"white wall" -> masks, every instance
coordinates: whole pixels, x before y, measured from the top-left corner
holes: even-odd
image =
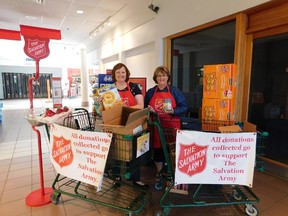
[[[164,63],[164,46],[163,42],[165,37],[169,36],[200,25],[238,12],[269,1],[269,0],[196,0],[153,0],[154,5],[159,6],[158,15],[146,8],[137,12],[135,16],[143,18],[129,19],[112,29],[106,34],[91,44],[88,55],[91,61],[101,61],[104,57],[106,65],[113,62],[114,65],[118,60],[114,58],[112,62],[108,62],[109,56],[117,56],[119,61],[126,63],[129,69],[132,69],[132,76],[137,72],[141,72],[143,76],[148,76],[148,88],[152,87],[154,83],[152,79],[153,73],[155,68]],[[136,54],[135,57],[126,55],[128,50],[137,50],[146,45],[144,44],[153,44],[154,50],[147,49],[147,53]]]

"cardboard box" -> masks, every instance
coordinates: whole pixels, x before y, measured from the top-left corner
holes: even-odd
[[[202,122],[202,130],[205,131],[219,131],[218,127],[221,126],[225,126],[232,125],[234,124],[235,110],[235,100],[233,99],[202,99],[202,112],[201,116]]]
[[[143,157],[145,158],[144,154],[149,155],[149,153],[150,149],[150,145],[149,140],[150,135],[148,132],[144,132],[136,135],[127,135],[113,134],[113,141],[110,146],[109,154],[109,158],[128,162],[135,159],[139,158],[143,159]],[[144,141],[147,140],[145,148],[145,151],[139,152],[144,149],[142,148],[144,147],[142,142]],[[149,157],[149,161],[151,157],[149,156]],[[141,154],[138,153],[140,152]]]
[[[238,125],[223,126],[219,127],[219,131],[222,133],[227,133],[248,132],[255,132],[257,131],[257,127],[256,125],[249,122],[244,122],[243,124],[243,128],[242,128]]]
[[[136,153],[137,148],[137,144],[133,139],[134,135],[147,129],[147,115],[150,108],[141,109],[135,109],[118,105],[106,110],[102,111],[103,125],[104,131],[108,132],[112,132],[114,140],[111,144],[109,154],[110,158],[119,160],[124,161],[131,161]]]
[[[205,65],[204,67],[203,80],[203,98],[214,98],[229,99],[233,99],[236,97],[237,73],[236,65],[234,64],[220,64],[216,65]]]
[[[202,101],[202,119],[205,120],[209,120],[234,121],[235,113],[235,99],[207,99],[203,98]]]
[[[135,151],[136,150],[132,148],[134,147],[135,149],[135,143],[133,146],[133,135],[127,135],[113,134],[113,140],[110,146],[109,154],[109,158],[112,159],[114,159],[122,161],[131,161],[133,158],[133,154]]]
[[[147,127],[147,115],[150,108],[141,109],[137,109],[121,106],[123,105],[118,105],[116,106],[115,106],[110,109],[102,111],[103,125],[105,131],[110,132],[117,134],[127,135],[136,134],[136,133],[146,129]],[[139,130],[136,129],[139,128]]]

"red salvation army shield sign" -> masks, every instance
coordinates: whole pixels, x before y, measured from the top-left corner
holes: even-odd
[[[202,172],[205,168],[207,163],[207,150],[208,146],[202,146],[198,145],[195,143],[193,143],[189,145],[184,145],[180,143],[180,150],[179,157],[177,165],[180,171],[190,176],[190,177],[195,174]]]
[[[47,57],[48,55],[49,57],[50,52],[48,44],[49,44],[49,39],[45,39],[36,37],[30,38],[32,37],[24,37],[25,41],[24,51],[26,55],[32,58],[36,61],[38,61]]]
[[[63,137],[64,136],[59,137],[53,136],[52,156],[52,157],[56,163],[58,163],[60,167],[68,166],[73,162],[74,156],[73,154],[71,140],[68,140]]]

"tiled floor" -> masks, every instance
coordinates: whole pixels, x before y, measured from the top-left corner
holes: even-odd
[[[57,205],[51,203],[37,207],[31,207],[25,204],[25,200],[31,192],[41,189],[38,158],[37,136],[25,118],[28,112],[29,106],[29,100],[2,100],[0,102],[4,103],[3,117],[3,121],[0,127],[0,216],[14,216],[18,215],[29,216],[45,215],[62,216],[89,216],[124,215],[123,211],[77,199],[73,197],[62,195],[59,204]],[[254,180],[253,191],[260,200],[260,202],[255,204],[261,216],[286,216],[288,211],[288,183],[287,181],[272,175],[255,171]],[[224,205],[220,205],[188,208],[173,208],[168,215],[177,215],[181,216],[190,215],[200,216],[219,215],[245,215],[244,206],[228,205]],[[50,188],[55,178],[56,174],[49,160],[49,146],[44,127],[38,127],[41,133],[42,151],[44,178],[44,184],[46,188]],[[154,167],[148,166],[143,168],[143,173],[149,174],[142,180],[151,184],[152,200],[148,203],[143,211],[139,215],[146,216],[155,215],[155,212],[160,209],[160,199],[164,193],[153,189],[153,179]],[[76,107],[81,107],[81,100],[77,99],[64,99],[63,104]],[[34,107],[48,107],[52,105],[46,101],[37,99],[34,103]],[[180,195],[178,200],[182,201]]]

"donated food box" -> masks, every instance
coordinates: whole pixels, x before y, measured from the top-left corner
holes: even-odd
[[[234,120],[235,100],[233,99],[207,99],[203,98],[202,101],[202,119],[207,120]]]
[[[98,88],[100,88],[104,87],[108,85],[110,85],[114,83],[112,78],[112,74],[99,74],[98,77]]]
[[[233,124],[235,115],[235,99],[209,99],[203,98],[202,101],[202,129],[206,131],[211,131],[218,130],[218,126],[224,125],[228,125]]]
[[[203,78],[203,98],[215,98],[230,99],[234,99],[236,96],[236,86],[237,82],[236,78],[237,76],[237,72],[236,65],[234,64],[219,64],[215,65],[205,65],[204,67]]]
[[[134,156],[137,149],[137,143],[134,137],[138,134],[142,132],[147,129],[147,115],[149,111],[149,108],[141,109],[137,109],[126,107],[120,105],[116,105],[110,109],[102,111],[103,127],[106,132],[112,132],[115,140],[111,144],[109,153],[109,157],[112,158],[123,161],[128,161],[132,160],[133,156]]]
[[[99,89],[98,90],[98,95],[102,97],[102,102],[105,110],[109,109],[117,105],[122,104],[122,101],[119,93],[115,85],[113,84],[109,85],[107,85]]]

